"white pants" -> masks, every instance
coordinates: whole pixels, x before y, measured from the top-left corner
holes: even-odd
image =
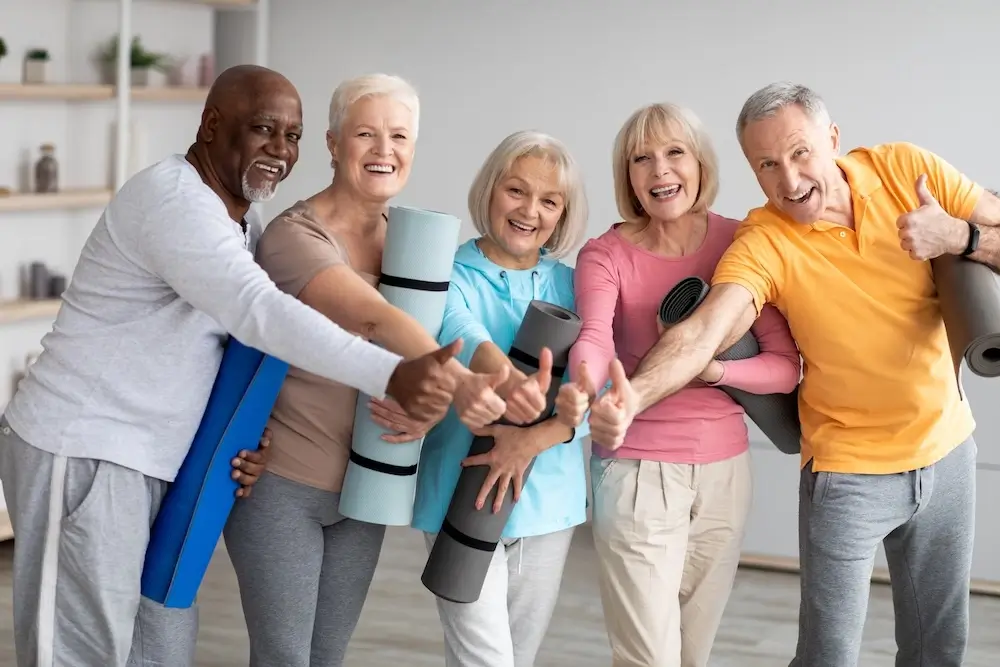
[[[503,540],[496,549],[479,599],[473,603],[456,603],[437,599],[437,605],[444,632],[446,667],[532,667],[544,637],[558,597],[564,567],[574,530],[570,528],[554,533],[513,540]],[[427,549],[431,549],[436,535],[425,534]]]

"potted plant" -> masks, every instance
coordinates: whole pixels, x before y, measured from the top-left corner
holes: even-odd
[[[3,38],[0,38],[0,60],[2,60],[8,53],[6,44]]]
[[[25,84],[42,84],[46,82],[47,76],[47,67],[50,57],[47,49],[30,49],[25,55],[23,80]]]
[[[130,53],[131,86],[148,86],[155,75],[158,80],[165,80],[169,64],[165,55],[146,50],[142,44],[139,35],[132,38]],[[118,54],[118,39],[116,35],[107,44],[101,55],[101,59],[103,63],[105,80],[109,83],[114,83],[116,79],[116,69]]]

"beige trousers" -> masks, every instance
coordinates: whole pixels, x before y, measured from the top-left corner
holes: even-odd
[[[612,667],[708,667],[711,649],[735,578],[746,523],[752,500],[752,476],[749,451],[730,459],[705,465],[659,463],[654,461],[592,458],[593,530],[599,563],[600,587],[605,619],[613,656]]]

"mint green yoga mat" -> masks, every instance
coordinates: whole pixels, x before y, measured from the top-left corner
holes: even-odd
[[[441,328],[455,253],[458,246],[461,220],[453,215],[394,205],[389,211],[379,290],[389,303],[414,317],[433,338],[437,339]],[[423,439],[397,444],[388,443],[381,438],[387,432],[372,421],[368,404],[370,397],[361,392],[357,402],[351,451],[340,498],[339,512],[346,517],[375,524],[405,526],[411,524],[416,484],[416,473]]]

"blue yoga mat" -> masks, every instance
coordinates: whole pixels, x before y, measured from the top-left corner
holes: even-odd
[[[230,338],[226,346],[220,368],[202,419],[187,456],[164,498],[152,528],[141,580],[142,595],[167,607],[187,608],[193,605],[196,595],[234,503],[239,485],[232,477],[231,461],[242,450],[256,450],[288,370],[288,364]]]
[[[379,290],[389,303],[414,317],[432,337],[437,338],[441,328],[455,253],[457,249],[461,224],[460,219],[447,214],[413,208],[394,206],[389,211]],[[397,445],[381,440],[386,431],[372,421],[368,404],[370,397],[361,393],[357,402],[350,458],[346,471],[340,498],[339,511],[345,517],[376,524],[406,526],[411,523],[416,485],[416,473],[423,439]]]

